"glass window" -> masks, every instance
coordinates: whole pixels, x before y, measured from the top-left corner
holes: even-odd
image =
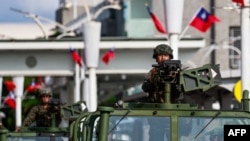
[[[212,119],[212,117],[210,118],[204,118],[198,117],[200,118],[188,117],[179,117],[178,120],[178,133],[179,141],[215,141],[215,140],[219,141],[223,141],[224,132],[224,125],[245,125],[250,124],[250,119],[240,118],[218,118]]]
[[[152,3],[151,5],[151,1],[145,0],[132,0],[131,3],[131,19],[141,19],[150,18],[150,17],[145,6],[145,3],[149,3],[148,4],[151,8]]]
[[[112,116],[114,117],[110,117],[110,121],[109,134],[109,141],[115,140],[132,141],[147,141],[151,140],[160,141],[170,141],[170,119],[167,117],[144,117],[140,116],[128,117],[123,118],[122,116]]]
[[[10,137],[6,140],[9,141],[69,141],[68,137],[50,137],[46,136],[48,137],[40,136],[42,137]]]
[[[233,69],[239,69],[240,66],[239,66],[241,59],[240,61],[240,56],[239,51],[241,51],[241,31],[240,26],[234,26],[230,27],[229,31],[229,35],[231,40],[230,45],[233,48],[229,50],[230,68]]]

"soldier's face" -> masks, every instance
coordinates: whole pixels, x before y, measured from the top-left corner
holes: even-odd
[[[164,54],[166,55],[157,55],[157,56],[156,60],[158,64],[162,63],[163,61],[170,60],[170,55]]]
[[[50,96],[48,95],[43,95],[42,98],[42,102],[44,103],[48,103],[50,100]]]

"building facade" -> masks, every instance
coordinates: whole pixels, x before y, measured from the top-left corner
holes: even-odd
[[[145,6],[146,2],[164,25],[165,25],[163,1],[159,0],[155,1],[151,0],[123,0],[118,2],[111,0],[92,0],[86,4],[90,7],[90,12],[93,16],[101,8],[110,4],[122,6],[120,10],[110,8],[103,11],[95,20],[102,22],[102,36],[100,48],[100,58],[110,48],[115,47],[116,58],[107,65],[103,64],[101,58],[97,69],[99,101],[104,101],[110,96],[120,95],[124,93],[129,94],[138,89],[144,76],[155,62],[152,58],[153,48],[160,43],[168,43],[166,36],[158,32],[155,28]],[[182,30],[189,28],[181,39],[179,45],[179,58],[183,64],[190,66],[190,68],[202,66],[207,63],[220,64],[221,73],[223,78],[221,86],[232,92],[235,84],[240,78],[240,8],[229,0],[220,1],[212,0],[208,1],[192,0],[184,1],[184,8],[182,26]],[[69,38],[64,38],[58,39],[53,37],[43,41],[48,43],[47,48],[54,48],[50,44],[51,42],[61,44],[68,45],[73,41],[77,42],[77,47],[79,52],[83,52],[84,48],[84,41],[82,41],[82,25],[86,20],[87,14],[82,1],[66,0],[60,0],[60,6],[56,12],[56,20],[71,30],[75,32],[77,37]],[[203,33],[192,27],[188,26],[190,21],[200,7],[203,7],[219,18],[220,22],[213,25],[208,32]],[[39,41],[34,40],[25,42],[30,43],[34,42],[39,46]],[[12,41],[4,41],[4,43],[14,44]],[[73,73],[69,73],[68,76],[72,77]],[[0,44],[3,48],[7,44]],[[20,43],[15,41],[15,45]]]

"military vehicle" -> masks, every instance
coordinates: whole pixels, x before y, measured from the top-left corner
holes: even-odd
[[[159,72],[165,83],[165,99],[166,103],[145,103],[141,102],[135,103],[125,103],[119,102],[115,107],[99,106],[96,112],[88,112],[84,102],[79,102],[72,105],[65,105],[61,107],[64,118],[69,121],[69,125],[66,127],[57,127],[52,124],[54,126],[48,127],[32,127],[22,128],[20,132],[11,132],[4,128],[0,128],[0,141],[38,141],[42,140],[51,141],[190,141],[208,141],[223,140],[224,134],[224,125],[250,125],[250,101],[248,95],[248,91],[244,91],[242,100],[241,109],[236,111],[232,110],[213,110],[199,109],[196,104],[188,103],[173,103],[171,100],[171,85],[178,85],[184,93],[198,90],[205,91],[214,86],[219,84],[221,78],[218,65],[205,65],[199,68],[183,70],[181,68],[180,62],[172,60],[171,62],[166,62],[162,65],[153,67],[160,67]]]

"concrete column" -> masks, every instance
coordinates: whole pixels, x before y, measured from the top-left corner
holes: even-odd
[[[242,77],[241,75],[242,85],[242,94],[244,90],[248,90],[250,93],[250,73],[249,69],[250,63],[250,56],[249,58],[250,52],[250,39],[249,41],[250,33],[250,26],[249,11],[249,7],[242,7],[241,14],[241,38],[242,60],[242,66],[241,71]]]
[[[13,82],[15,83],[16,87],[16,88],[14,92],[16,96],[16,127],[20,127],[22,124],[22,98],[24,90],[24,76],[17,76],[13,77]]]

